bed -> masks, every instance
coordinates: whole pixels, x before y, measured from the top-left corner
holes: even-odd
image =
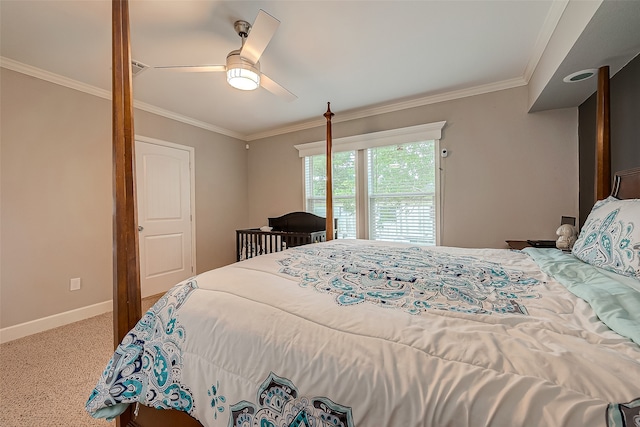
[[[629,262],[612,257],[613,263],[589,251],[591,231],[610,222],[611,234],[640,246],[640,236],[627,226],[631,218],[640,218],[640,199],[622,201],[612,196],[596,205],[572,254],[555,249],[528,249],[524,251],[411,246],[407,244],[353,240],[333,240],[264,255],[198,275],[170,290],[124,338],[86,406],[92,415],[112,418],[129,403],[140,402],[151,407],[183,410],[205,426],[357,426],[453,426],[496,425],[627,426],[640,417],[640,272],[638,248],[632,249]],[[625,264],[620,273],[608,271],[619,263]],[[637,180],[640,169],[626,175]],[[637,186],[629,189],[635,195],[640,191]],[[623,249],[618,255],[629,256]]]
[[[353,240],[332,240],[260,256],[201,274],[174,287],[143,316],[140,312],[132,154],[132,110],[127,1],[114,1],[114,154],[116,217],[114,232],[114,354],[86,403],[87,411],[95,417],[116,418],[118,425],[141,426],[530,426],[629,426],[640,421],[640,336],[638,268],[640,226],[628,227],[629,218],[636,218],[640,192],[640,169],[617,173],[612,196],[596,203],[572,254],[552,249],[505,250],[431,247]],[[622,245],[598,245],[601,229]],[[331,112],[327,110],[327,144],[329,153]],[[332,236],[333,220],[327,215],[327,236]]]

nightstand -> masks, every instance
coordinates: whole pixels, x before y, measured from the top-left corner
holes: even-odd
[[[552,240],[506,240],[506,243],[509,245],[510,249],[521,250],[528,247],[543,248],[556,248],[556,241]]]
[[[527,247],[532,247],[532,246],[528,241],[524,240],[505,240],[508,245],[510,249],[519,250],[521,250]]]

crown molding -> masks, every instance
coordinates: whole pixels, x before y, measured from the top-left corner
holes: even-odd
[[[331,121],[334,123],[344,122],[369,117],[442,102],[513,88],[526,85],[527,81],[522,77],[503,81],[445,93],[410,99],[373,107],[342,112]],[[251,141],[279,135],[313,128],[322,126],[326,123],[326,119],[317,119],[267,131],[246,135],[246,141]]]
[[[342,112],[333,119],[333,123],[337,123],[360,119],[372,116],[395,112],[417,107],[513,88],[525,85],[529,82],[524,76],[516,78],[454,91],[409,99],[377,106]],[[322,126],[326,123],[324,118],[316,119],[274,129],[247,135],[233,131],[139,101],[134,100],[134,107],[139,109],[190,125],[248,142],[288,133],[310,129]],[[0,67],[11,70],[79,91],[106,99],[111,99],[111,92],[35,67],[18,62],[5,57],[0,57]]]
[[[5,68],[62,86],[86,93],[95,96],[106,99],[111,99],[111,92],[100,88],[77,81],[39,68],[32,66],[4,57],[0,57],[0,67]]]
[[[528,84],[550,40],[570,0],[554,0],[546,17],[545,21],[536,41],[532,54],[524,72],[524,78]]]
[[[134,101],[134,107],[155,114],[184,123],[220,134],[238,139],[246,142],[246,135],[224,128],[205,122],[200,121],[187,116],[176,113],[145,103],[138,101]]]
[[[0,67],[14,71],[85,93],[105,99],[111,100],[112,96],[110,91],[106,90],[87,84],[32,66],[4,57],[0,57]],[[140,101],[134,100],[134,108],[135,108],[200,128],[224,135],[246,141],[246,135],[236,132],[208,123],[145,103]]]
[[[546,17],[542,29],[536,41],[532,55],[525,69],[522,77],[456,91],[416,98],[410,100],[387,104],[380,106],[342,112],[331,121],[335,123],[363,118],[446,101],[527,85],[541,58],[570,0],[554,0]],[[324,119],[318,119],[262,132],[246,135],[246,141],[251,141],[322,126],[326,123]]]

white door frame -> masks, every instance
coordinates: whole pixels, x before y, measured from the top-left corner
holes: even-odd
[[[193,274],[194,276],[197,272],[196,261],[196,237],[195,226],[196,222],[195,205],[195,151],[194,147],[187,146],[166,141],[139,135],[135,135],[135,141],[138,141],[187,151],[189,153],[190,175],[190,179],[191,183],[190,188],[190,193],[191,229],[191,246]]]

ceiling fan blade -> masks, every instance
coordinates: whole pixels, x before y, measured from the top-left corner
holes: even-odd
[[[222,65],[203,65],[201,66],[162,66],[152,67],[155,69],[161,69],[173,71],[190,72],[217,72],[226,71],[226,66]]]
[[[289,102],[291,102],[297,99],[297,96],[274,81],[264,74],[261,74],[260,81],[260,85],[265,89]]]
[[[247,59],[253,63],[257,63],[260,57],[278,28],[281,22],[264,11],[260,10],[257,17],[241,50],[240,56]]]

